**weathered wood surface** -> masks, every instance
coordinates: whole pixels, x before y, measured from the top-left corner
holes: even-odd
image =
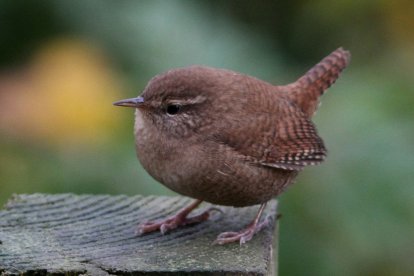
[[[189,203],[190,199],[182,197],[129,196],[87,195],[59,194],[57,195],[34,194],[14,196],[0,213],[0,275],[26,274],[31,275],[124,275],[165,275],[274,275],[276,269],[272,261],[277,251],[277,238],[274,234],[277,202],[271,200],[264,213],[272,218],[272,223],[245,245],[233,244],[222,246],[211,244],[218,234],[224,231],[240,229],[249,223],[258,210],[258,206],[246,208],[223,208],[224,213],[216,218],[193,226],[182,227],[162,236],[159,232],[137,237],[134,233],[138,221],[155,219],[170,215]],[[206,203],[201,209],[210,206]]]

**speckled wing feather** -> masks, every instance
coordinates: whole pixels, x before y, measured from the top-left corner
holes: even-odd
[[[276,131],[271,144],[268,149],[266,149],[259,163],[263,165],[278,168],[292,170],[299,170],[306,166],[320,164],[325,158],[327,152],[322,139],[318,136],[316,128],[303,112],[293,105],[286,103],[284,106],[277,122]]]
[[[214,138],[219,142],[227,146],[237,153],[239,157],[253,164],[282,169],[291,170],[300,170],[304,167],[310,165],[316,165],[322,162],[326,155],[326,151],[323,141],[318,135],[314,125],[301,110],[287,99],[280,97],[276,103],[272,112],[265,111],[252,114],[245,118],[232,122],[221,128],[219,132],[215,133]],[[250,135],[241,135],[241,133],[250,133]]]

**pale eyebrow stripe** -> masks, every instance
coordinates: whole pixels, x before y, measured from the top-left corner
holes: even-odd
[[[172,99],[168,102],[171,104],[178,104],[183,105],[198,104],[204,102],[207,98],[207,97],[200,95],[199,95],[194,98],[182,99]]]

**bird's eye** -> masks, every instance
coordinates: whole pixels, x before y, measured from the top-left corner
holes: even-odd
[[[180,111],[181,107],[180,105],[176,104],[170,104],[166,107],[166,111],[168,115],[175,115]]]

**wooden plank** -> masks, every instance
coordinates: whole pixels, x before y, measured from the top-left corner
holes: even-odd
[[[273,200],[267,206],[264,214],[271,218],[272,223],[245,245],[231,244],[223,246],[211,244],[220,232],[240,229],[250,222],[258,210],[258,206],[243,208],[222,207],[224,213],[198,225],[183,227],[162,236],[159,232],[137,237],[134,233],[138,221],[156,219],[170,215],[192,201],[186,197],[142,196],[77,195],[69,194],[50,195],[46,194],[15,195],[0,213],[0,275],[30,274],[43,275],[57,274],[72,275],[164,275],[274,275],[276,266],[273,262],[273,255],[277,255],[277,238],[274,233],[277,202]],[[201,209],[208,208],[210,204],[203,204]]]

